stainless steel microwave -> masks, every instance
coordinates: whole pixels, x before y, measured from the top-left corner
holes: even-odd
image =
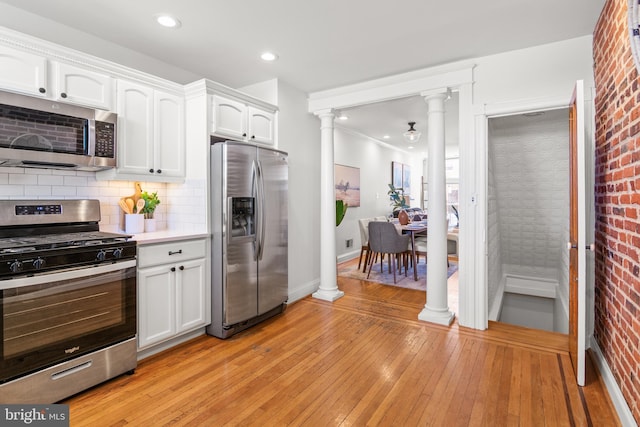
[[[4,92],[0,92],[0,167],[4,166],[92,171],[108,169],[116,167],[116,137],[117,115],[114,113],[71,105],[34,97]]]

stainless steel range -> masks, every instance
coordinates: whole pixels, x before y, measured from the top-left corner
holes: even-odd
[[[0,202],[0,403],[53,403],[120,374],[132,373],[136,366],[136,242],[130,236],[99,231],[100,209],[98,200],[16,200]]]

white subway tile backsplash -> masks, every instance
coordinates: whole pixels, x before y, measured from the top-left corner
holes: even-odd
[[[59,199],[82,198],[99,199],[101,208],[101,226],[120,226],[121,210],[118,205],[119,198],[134,194],[134,181],[99,181],[95,179],[95,173],[91,172],[11,168],[0,168],[0,199]],[[206,232],[206,180],[188,180],[183,184],[172,184],[141,182],[142,190],[150,193],[157,192],[161,202],[153,215],[157,220],[158,230],[170,228],[183,231]]]
[[[9,185],[37,185],[38,181],[38,176],[31,174],[26,174],[13,174],[9,175]]]
[[[51,188],[51,196],[55,198],[64,198],[68,197],[77,196],[76,187],[70,186],[54,186],[52,187]]]
[[[52,195],[52,187],[47,185],[41,185],[37,186],[25,185],[24,188],[24,195],[35,198],[39,198]]]
[[[88,186],[87,185],[88,177],[84,176],[64,176],[63,182],[64,181],[64,186],[84,187]]]
[[[37,181],[38,185],[43,186],[55,186],[53,185],[62,186],[64,183],[64,178],[61,176],[56,176],[49,174],[45,174],[43,175],[37,175]]]

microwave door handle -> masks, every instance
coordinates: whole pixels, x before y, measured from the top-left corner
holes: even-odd
[[[92,157],[96,156],[95,155],[96,137],[96,123],[95,119],[90,119],[85,122],[84,132],[89,133],[86,135],[84,140],[88,142],[88,147],[85,147],[88,155]]]

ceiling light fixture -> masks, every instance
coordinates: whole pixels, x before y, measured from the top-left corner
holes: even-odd
[[[407,142],[417,142],[421,136],[421,132],[414,129],[414,124],[415,126],[416,122],[407,122],[410,127],[408,131],[402,134]]]
[[[337,118],[342,121],[345,121],[349,119],[349,117],[343,113],[340,113]]]
[[[270,62],[275,60],[278,59],[278,55],[274,54],[276,53],[269,52],[265,52],[260,56],[262,60]]]
[[[385,134],[384,136],[383,134],[383,139],[388,139],[391,137],[389,135]]]
[[[162,26],[168,28],[176,29],[180,27],[181,25],[181,21],[176,18],[175,17],[168,14],[156,14],[155,17],[157,23]]]

